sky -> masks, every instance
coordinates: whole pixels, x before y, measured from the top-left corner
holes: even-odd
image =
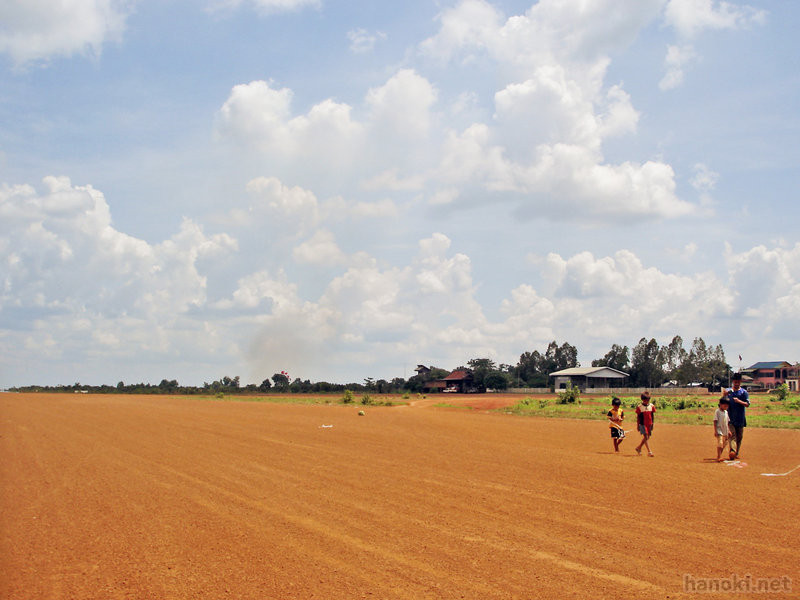
[[[800,73],[799,2],[692,0],[409,0],[405,3],[346,0],[0,0],[0,386],[158,382],[165,378],[191,386],[238,375],[243,383],[257,383],[282,371],[304,380],[344,383],[412,376],[418,363],[452,369],[475,357],[515,365],[523,352],[545,349],[550,341],[574,344],[585,367],[616,344],[632,347],[643,337],[665,344],[679,334],[688,350],[694,338],[722,345],[732,366],[770,360],[800,361]]]

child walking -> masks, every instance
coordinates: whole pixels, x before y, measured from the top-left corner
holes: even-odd
[[[619,452],[619,447],[625,437],[625,433],[623,428],[624,412],[621,408],[621,400],[615,396],[612,400],[612,407],[607,414],[609,421],[611,436],[615,452]]]
[[[717,442],[717,462],[723,462],[722,454],[725,447],[728,443],[730,437],[728,409],[729,405],[729,400],[725,394],[719,401],[718,407],[715,412],[714,419],[714,432]]]
[[[642,436],[642,440],[639,445],[635,448],[637,454],[641,455],[642,446],[646,447],[648,452],[648,456],[653,457],[654,455],[649,446],[648,440],[651,436],[654,422],[655,406],[650,403],[650,393],[646,391],[640,395],[641,404],[636,407],[637,423],[639,432]]]

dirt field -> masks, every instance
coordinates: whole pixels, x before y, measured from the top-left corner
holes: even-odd
[[[0,394],[0,597],[6,599],[221,598],[274,599],[397,598],[694,598],[704,585],[739,586],[733,597],[800,598],[800,470],[784,477],[763,477],[761,472],[782,473],[800,464],[800,431],[747,429],[743,446],[744,467],[708,462],[714,443],[711,427],[657,425],[652,443],[656,458],[636,457],[632,436],[614,456],[605,423],[528,418],[422,405],[368,408],[358,417],[359,407],[289,405],[156,397]],[[741,593],[761,579],[774,586],[772,594]],[[733,596],[703,593],[704,598]]]

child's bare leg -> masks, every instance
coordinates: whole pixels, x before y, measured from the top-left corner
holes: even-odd
[[[736,428],[734,436],[736,443],[735,453],[737,458],[738,458],[741,448],[742,441],[743,437],[743,428]],[[733,438],[731,441],[731,447],[733,442]]]
[[[648,441],[650,436],[646,435],[645,437],[644,435],[643,443],[646,448],[647,448],[648,454],[649,456],[653,456],[653,454],[649,446],[649,445]]]

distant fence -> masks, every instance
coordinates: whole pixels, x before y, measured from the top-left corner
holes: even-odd
[[[690,395],[714,395],[719,396],[720,392],[709,392],[706,387],[670,387],[662,388],[593,388],[585,390],[584,393],[591,394],[606,394],[611,395],[628,394],[639,395],[645,391],[649,391],[651,395],[671,396]]]
[[[587,394],[610,395],[638,395],[648,390],[652,395],[672,396],[679,395],[700,395],[719,394],[719,392],[710,392],[704,387],[680,387],[658,388],[646,388],[642,387],[632,388],[623,388],[589,388],[581,392]],[[506,393],[539,395],[554,393],[550,388],[509,388]]]

